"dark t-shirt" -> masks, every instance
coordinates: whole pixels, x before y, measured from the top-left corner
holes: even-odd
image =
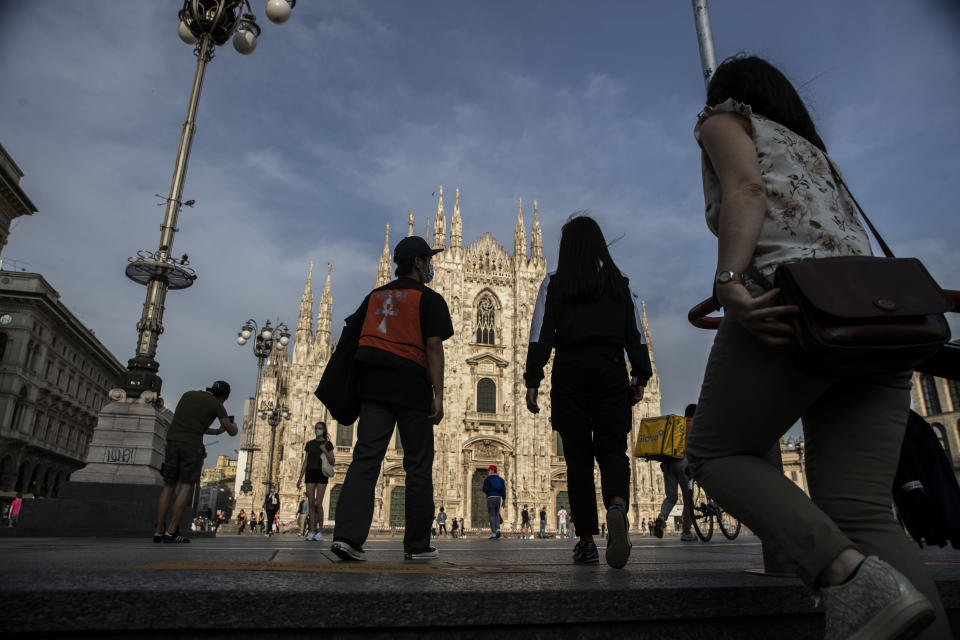
[[[334,447],[332,443],[328,440],[324,441],[319,441],[315,439],[307,442],[304,449],[307,455],[307,464],[306,469],[311,470],[322,469],[322,457],[324,451],[332,451]]]
[[[358,350],[356,359],[360,362],[357,388],[360,399],[393,403],[429,411],[433,397],[432,385],[428,379],[426,368],[410,360],[404,360],[388,353],[386,357],[378,358],[377,350],[361,346]],[[407,289],[420,291],[419,311],[420,331],[424,346],[428,338],[435,337],[445,341],[455,333],[447,304],[439,293],[410,278],[400,278],[376,290],[389,289]],[[361,311],[365,310],[369,297],[361,305]]]
[[[228,417],[222,401],[207,391],[188,391],[182,396],[175,409],[174,416],[167,433],[167,441],[175,441],[200,446],[205,432],[211,425],[215,419]]]

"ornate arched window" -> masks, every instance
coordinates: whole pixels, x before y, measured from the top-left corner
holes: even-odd
[[[936,415],[942,413],[938,394],[933,376],[926,374],[922,374],[919,380],[923,399],[927,415]]]
[[[960,411],[960,382],[953,380],[948,380],[947,384],[949,396],[951,400],[953,412]]]
[[[496,384],[491,378],[483,378],[478,381],[477,388],[477,411],[480,413],[496,413]]]
[[[495,333],[495,308],[493,302],[489,296],[483,296],[480,300],[477,307],[476,342],[479,344],[487,344],[492,345],[496,344]]]

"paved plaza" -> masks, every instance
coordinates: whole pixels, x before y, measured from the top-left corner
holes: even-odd
[[[624,571],[605,566],[574,566],[569,562],[573,540],[438,539],[439,559],[404,563],[399,538],[369,539],[366,563],[341,563],[329,551],[329,542],[312,543],[295,536],[224,535],[194,540],[190,545],[157,545],[142,539],[0,537],[0,593],[4,603],[4,631],[34,636],[255,638],[334,637],[490,637],[490,633],[521,632],[524,639],[569,637],[730,638],[817,638],[822,632],[822,616],[798,579],[752,575],[746,571],[762,569],[761,548],[757,538],[745,535],[735,541],[682,542],[676,537],[657,538],[634,536],[633,556]],[[960,554],[949,549],[926,549],[923,554],[939,584],[955,626],[960,608]]]

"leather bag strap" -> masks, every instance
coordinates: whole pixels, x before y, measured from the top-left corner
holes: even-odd
[[[881,249],[886,257],[895,257],[887,244],[874,226],[861,206],[852,193],[832,159],[828,155],[824,154],[827,159],[834,177],[837,182],[843,186],[871,231]]]

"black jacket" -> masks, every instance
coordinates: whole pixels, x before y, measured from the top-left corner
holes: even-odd
[[[595,300],[573,303],[559,301],[555,286],[550,285],[552,274],[548,274],[540,286],[531,325],[528,351],[524,376],[527,388],[538,388],[544,376],[543,371],[553,348],[594,344],[619,346],[625,350],[631,365],[632,382],[644,387],[652,374],[652,366],[637,310],[637,295],[631,292],[627,301],[619,301],[610,296],[604,296]]]
[[[949,459],[930,425],[921,416],[910,410],[893,489],[894,501],[909,533],[921,547],[925,541],[928,545],[945,546],[948,540],[954,548],[960,548],[960,490]]]

